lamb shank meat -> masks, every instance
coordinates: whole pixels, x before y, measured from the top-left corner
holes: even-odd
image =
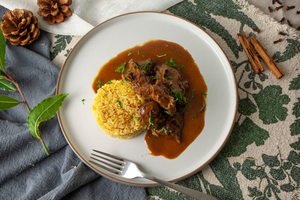
[[[185,80],[184,81],[178,69],[165,65],[157,65],[150,59],[140,62],[136,62],[131,59],[128,63],[130,70],[124,77],[132,82],[135,93],[149,100],[139,109],[140,121],[156,136],[162,135],[174,138],[179,143],[181,143],[182,137],[182,129],[184,125],[184,112],[180,111],[186,104],[186,100],[184,96],[189,87],[189,82]]]

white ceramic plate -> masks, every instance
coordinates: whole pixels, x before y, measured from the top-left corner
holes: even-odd
[[[237,109],[237,88],[234,74],[228,59],[217,43],[206,33],[196,25],[184,19],[172,15],[153,12],[139,12],[124,15],[111,19],[99,25],[83,37],[73,49],[66,60],[60,74],[57,87],[57,94],[69,93],[58,114],[60,124],[66,139],[76,154],[90,167],[97,172],[107,177],[120,182],[134,185],[147,186],[157,185],[156,183],[142,178],[127,180],[104,171],[87,161],[93,148],[116,155],[136,162],[142,170],[167,181],[177,181],[185,178],[195,173],[212,160],[222,148],[229,136],[233,126]],[[144,134],[128,140],[121,140],[113,138],[107,135],[100,129],[95,120],[91,108],[93,103],[94,95],[91,85],[101,66],[124,50],[154,39],[159,39],[177,43],[189,51],[199,68],[208,87],[207,103],[204,130],[192,144],[176,159],[167,159],[161,156],[157,157],[150,155],[144,141]],[[84,104],[81,99],[85,99]]]

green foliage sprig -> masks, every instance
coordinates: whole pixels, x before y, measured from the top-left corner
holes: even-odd
[[[3,90],[11,92],[15,92],[19,93],[23,100],[24,101],[20,101],[8,96],[4,95],[0,95],[0,111],[9,109],[14,107],[20,104],[24,104],[29,112],[27,120],[27,124],[32,135],[36,138],[40,140],[48,156],[49,153],[42,138],[40,133],[39,128],[40,123],[48,120],[52,118],[56,115],[60,108],[64,100],[68,95],[67,93],[58,95],[55,95],[45,99],[42,101],[35,107],[31,110],[29,107],[27,102],[20,88],[18,83],[14,80],[12,76],[6,72],[5,67],[5,58],[6,46],[4,37],[1,28],[0,31],[0,69],[1,67],[0,74],[0,90]],[[0,24],[1,26],[1,21]]]

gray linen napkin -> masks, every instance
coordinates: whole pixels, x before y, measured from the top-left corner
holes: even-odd
[[[138,200],[147,199],[145,189],[141,187],[137,187],[121,184],[108,179],[99,175],[89,168],[76,156],[67,143],[60,129],[57,117],[41,124],[40,127],[41,134],[51,155],[47,156],[39,140],[34,138],[31,134],[26,123],[28,112],[25,105],[19,105],[6,111],[0,111],[0,199],[4,200],[9,199],[47,199],[51,200],[62,199],[119,199]],[[6,71],[18,82],[23,93],[31,109],[40,101],[50,96],[55,94],[56,84],[60,69],[49,60],[51,40],[48,34],[42,31],[39,39],[27,47],[15,46],[6,41]],[[2,91],[0,89],[0,95],[6,95],[21,100],[19,95],[15,93]],[[0,13],[1,19],[7,9],[0,6]]]

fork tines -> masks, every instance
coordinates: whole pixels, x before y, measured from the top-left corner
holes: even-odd
[[[94,160],[90,160],[88,161],[94,164],[95,164],[101,168],[113,173],[118,174],[120,174],[122,170],[124,164],[124,160],[123,159],[113,155],[97,150],[93,150],[95,153],[91,153],[92,156],[89,157]],[[95,162],[96,161],[98,162]]]

